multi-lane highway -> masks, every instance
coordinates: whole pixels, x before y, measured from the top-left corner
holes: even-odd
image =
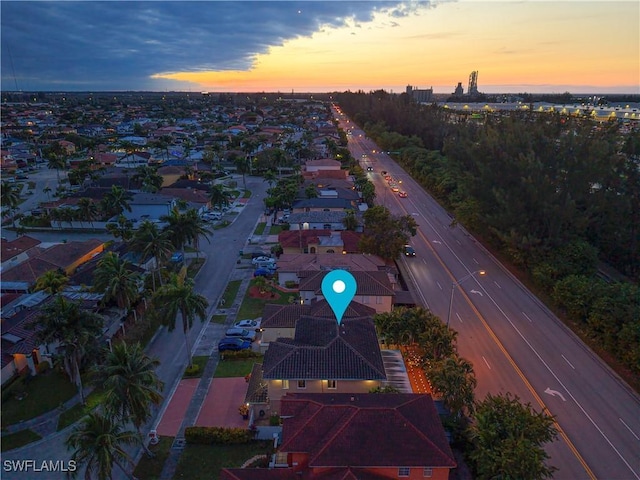
[[[334,111],[344,130],[350,130],[349,147],[352,154],[365,167],[374,167],[367,174],[375,185],[378,203],[384,204],[392,213],[413,215],[419,225],[419,232],[411,241],[418,255],[402,259],[422,303],[458,331],[459,353],[473,363],[478,382],[476,397],[482,399],[488,393],[512,392],[539,411],[544,410],[555,416],[560,433],[557,441],[547,447],[551,464],[559,468],[553,478],[572,480],[595,478],[611,480],[640,479],[640,397],[620,379],[528,290],[461,226],[454,224],[446,211],[432,198],[400,167],[344,116]],[[406,199],[391,191],[380,171],[386,171],[402,182],[402,189],[409,194]]]

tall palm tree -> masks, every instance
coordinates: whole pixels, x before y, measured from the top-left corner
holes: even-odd
[[[52,294],[62,291],[69,279],[65,273],[57,269],[53,269],[46,272],[37,278],[34,290],[38,292],[42,290]]]
[[[209,229],[207,224],[198,213],[195,209],[190,209],[184,214],[186,221],[184,225],[186,229],[187,237],[188,241],[195,247],[197,252],[199,252],[199,241],[201,236],[205,238],[210,244],[209,236],[214,233]]]
[[[141,254],[141,258],[142,262],[146,262],[149,258],[154,258],[154,270],[152,274],[153,287],[154,291],[156,290],[155,283],[155,273],[157,272],[159,276],[160,285],[162,285],[162,277],[160,273],[161,266],[170,258],[173,247],[171,242],[165,232],[160,231],[155,223],[145,220],[134,234],[131,244],[132,250]]]
[[[0,200],[0,204],[2,208],[7,210],[9,212],[10,216],[18,206],[20,202],[20,192],[19,188],[15,185],[3,181],[1,185]]]
[[[200,217],[195,209],[191,209],[184,213],[180,213],[178,209],[174,208],[169,215],[162,216],[160,220],[167,223],[163,230],[171,241],[176,250],[180,250],[183,254],[184,259],[184,248],[187,243],[191,242],[197,250],[199,242],[199,238],[202,234],[209,242],[209,237],[212,233],[207,227],[205,221]]]
[[[84,476],[85,480],[108,480],[112,478],[114,463],[122,470],[128,478],[134,478],[127,471],[124,465],[126,463],[132,466],[132,460],[125,447],[142,443],[141,439],[137,432],[130,430],[125,430],[122,423],[110,416],[104,416],[96,412],[92,412],[82,420],[80,424],[73,430],[65,442],[67,449],[74,449],[72,459],[79,465],[84,465],[86,469]],[[70,474],[75,478],[78,470]]]
[[[113,223],[106,224],[106,230],[110,233],[116,238],[121,238],[125,242],[129,241],[133,235],[133,222],[125,217],[124,215],[120,214],[118,217],[117,222]]]
[[[116,254],[112,252],[108,252],[98,262],[94,274],[94,289],[99,292],[104,292],[104,302],[114,300],[119,308],[124,309],[128,311],[139,296],[140,276],[138,273],[132,272],[130,268],[131,264],[126,260],[122,259]]]
[[[81,309],[79,303],[66,300],[63,296],[57,296],[54,301],[48,304],[42,309],[42,313],[37,320],[29,324],[30,328],[36,330],[36,341],[40,344],[57,344],[57,350],[62,355],[64,368],[71,381],[76,383],[83,405],[85,401],[80,373],[80,366],[88,350],[97,344],[97,340],[102,335],[103,317],[90,311]]]
[[[221,185],[213,185],[211,188],[210,197],[210,201],[212,206],[217,207],[223,207],[229,205],[229,198],[223,186]]]
[[[130,420],[140,435],[142,426],[151,416],[151,404],[159,405],[163,398],[161,394],[163,383],[157,376],[156,369],[160,362],[147,356],[139,342],[129,346],[126,342],[117,342],[107,355],[104,363],[94,368],[92,372],[95,384],[101,386],[105,392],[103,405],[108,413],[114,415],[123,421]]]
[[[124,210],[131,211],[129,203],[130,196],[128,192],[120,186],[116,185],[112,185],[111,190],[105,194],[102,200],[102,210],[106,212],[111,216],[121,214]]]
[[[192,356],[191,349],[188,337],[188,333],[196,317],[203,321],[206,317],[207,309],[209,305],[207,299],[203,296],[195,292],[193,288],[193,281],[186,277],[186,270],[183,268],[180,274],[172,274],[170,281],[158,290],[153,299],[154,306],[163,316],[163,321],[170,331],[175,329],[177,313],[181,314],[183,329],[189,364],[192,365]]]
[[[55,169],[57,173],[57,178],[58,184],[60,181],[60,171],[66,167],[66,159],[63,152],[57,153],[59,152],[50,151],[46,157],[48,162],[47,163],[49,169]]]
[[[133,180],[142,183],[142,190],[146,192],[153,193],[157,192],[162,186],[164,180],[162,176],[157,173],[157,169],[153,167],[149,166],[141,166],[136,168],[136,172],[133,177]]]
[[[77,205],[79,218],[83,221],[88,221],[93,227],[93,222],[96,218],[98,213],[98,208],[95,202],[89,198],[80,198]]]

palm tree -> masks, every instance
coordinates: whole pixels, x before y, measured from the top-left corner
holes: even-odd
[[[270,188],[272,188],[274,184],[275,184],[277,180],[277,177],[274,171],[270,169],[264,173],[264,181],[268,182]]]
[[[439,362],[432,364],[428,370],[427,375],[435,391],[440,394],[446,407],[456,416],[461,416],[465,408],[471,413],[474,408],[474,390],[477,383],[472,364],[467,360],[457,355],[453,355]]]
[[[96,412],[92,412],[82,420],[80,424],[74,429],[65,442],[67,449],[74,449],[72,459],[79,465],[84,465],[86,469],[84,476],[85,480],[97,479],[102,480],[108,480],[112,478],[114,463],[131,479],[132,475],[128,474],[123,462],[132,465],[132,460],[124,447],[141,443],[141,437],[134,430],[125,430],[122,424],[115,418],[102,415]],[[75,478],[78,470],[70,474]]]
[[[0,205],[8,210],[10,216],[20,203],[20,191],[17,186],[3,181],[1,186],[0,201]],[[14,220],[15,223],[15,217]]]
[[[98,208],[95,202],[89,198],[82,198],[78,200],[78,213],[80,220],[87,221],[93,226],[93,221],[97,216],[98,212]]]
[[[124,309],[128,311],[139,296],[140,275],[131,271],[129,262],[121,258],[113,252],[109,252],[98,261],[94,274],[94,289],[99,292],[104,292],[104,296],[103,301],[107,302],[113,299],[119,308]]]
[[[103,319],[100,315],[80,308],[80,304],[66,300],[63,296],[57,296],[54,301],[48,304],[42,309],[42,313],[35,322],[29,324],[30,328],[36,329],[36,340],[38,344],[57,344],[57,351],[62,354],[64,367],[71,381],[76,383],[83,404],[85,403],[82,382],[80,375],[80,365],[87,351],[96,344],[98,339],[102,334]]]
[[[209,237],[212,233],[207,227],[203,219],[200,217],[195,209],[191,209],[184,213],[180,213],[177,208],[174,208],[169,215],[162,216],[160,220],[167,223],[163,230],[171,241],[176,250],[180,250],[183,254],[184,259],[184,250],[185,244],[191,242],[197,250],[200,235],[204,235],[209,242]]]
[[[355,210],[350,209],[345,212],[345,216],[343,219],[343,224],[346,230],[354,231],[358,228],[359,224],[358,220],[355,214]]]
[[[198,213],[195,209],[189,209],[184,215],[186,220],[184,224],[187,235],[187,239],[196,249],[197,255],[199,251],[199,240],[202,235],[210,244],[209,236],[214,233],[209,229],[207,224]]]
[[[64,149],[60,151],[54,151],[52,150],[47,153],[46,157],[48,161],[48,169],[55,169],[57,173],[57,178],[58,184],[60,181],[60,171],[66,167],[66,161]]]
[[[186,278],[186,271],[183,267],[181,274],[172,274],[171,278],[169,283],[160,288],[153,298],[154,307],[163,315],[163,321],[170,331],[175,329],[177,313],[181,313],[182,323],[189,364],[191,367],[192,361],[192,356],[191,349],[188,337],[188,332],[192,326],[195,318],[198,317],[202,322],[206,317],[206,311],[209,305],[207,299],[203,296],[195,292],[193,288],[193,280]]]
[[[157,376],[156,369],[160,363],[157,359],[153,359],[146,355],[140,344],[136,343],[130,346],[125,342],[119,342],[112,346],[112,351],[108,353],[104,363],[93,370],[95,384],[100,386],[106,391],[103,404],[107,412],[114,415],[123,421],[131,420],[140,435],[142,426],[151,416],[151,404],[159,405],[163,398],[161,394],[163,383]]]
[[[160,273],[160,268],[170,257],[173,247],[166,233],[159,230],[156,224],[150,221],[145,220],[134,234],[131,245],[132,250],[141,254],[141,261],[146,262],[149,258],[154,258],[154,272],[158,272],[159,276],[160,285],[162,285],[162,277]],[[153,288],[155,292],[155,276],[152,272]]]
[[[52,190],[51,187],[49,187],[48,185],[43,188],[43,193],[45,193],[46,194],[48,199],[50,200],[50,194]]]
[[[142,183],[142,190],[146,192],[153,193],[157,192],[162,186],[164,180],[162,176],[157,173],[157,169],[153,167],[147,166],[141,166],[136,169],[136,172],[133,177],[133,180]]]
[[[238,155],[234,160],[235,165],[238,173],[242,175],[244,188],[246,191],[246,174],[249,170],[249,162],[248,158]]]
[[[133,222],[125,217],[124,215],[120,214],[118,218],[116,223],[110,223],[106,224],[106,230],[110,233],[116,238],[121,238],[125,242],[129,241],[133,235]]]
[[[131,207],[129,205],[129,193],[121,187],[117,185],[112,185],[111,190],[105,194],[102,200],[102,210],[106,212],[110,215],[114,215],[121,214],[124,210],[131,211]]]
[[[67,283],[69,279],[65,273],[58,269],[54,269],[46,272],[37,278],[34,290],[39,291],[43,290],[49,293],[54,294],[60,292]]]
[[[211,188],[210,197],[210,201],[212,206],[217,207],[223,207],[229,205],[229,198],[222,185],[213,185]]]

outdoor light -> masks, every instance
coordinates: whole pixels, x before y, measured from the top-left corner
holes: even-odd
[[[466,280],[476,275],[485,276],[487,271],[483,270],[477,270],[464,277],[459,280],[452,283],[450,300],[447,318],[447,323],[445,324],[449,327],[452,310],[453,296],[454,298],[455,287],[459,285]]]

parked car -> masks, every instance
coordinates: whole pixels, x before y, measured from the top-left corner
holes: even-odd
[[[233,327],[227,330],[225,334],[228,337],[236,337],[253,342],[256,337],[256,332],[241,328]]]
[[[275,263],[275,259],[272,258],[267,256],[259,256],[252,259],[252,265],[256,265],[260,263]]]
[[[184,258],[184,256],[182,252],[176,252],[171,256],[170,261],[174,263],[178,263],[183,262]]]
[[[263,276],[266,278],[270,279],[274,276],[274,271],[270,269],[263,268],[259,268],[254,271],[254,272],[253,276],[256,277]]]
[[[416,253],[414,248],[410,245],[404,245],[404,255],[407,256],[416,256]]]
[[[246,320],[241,320],[237,322],[233,325],[234,328],[238,328],[255,331],[261,331],[262,329],[260,328],[261,322],[260,320],[244,319]]]
[[[243,350],[251,348],[251,342],[238,337],[225,337],[219,341],[218,346],[218,352],[229,351],[236,351]]]

